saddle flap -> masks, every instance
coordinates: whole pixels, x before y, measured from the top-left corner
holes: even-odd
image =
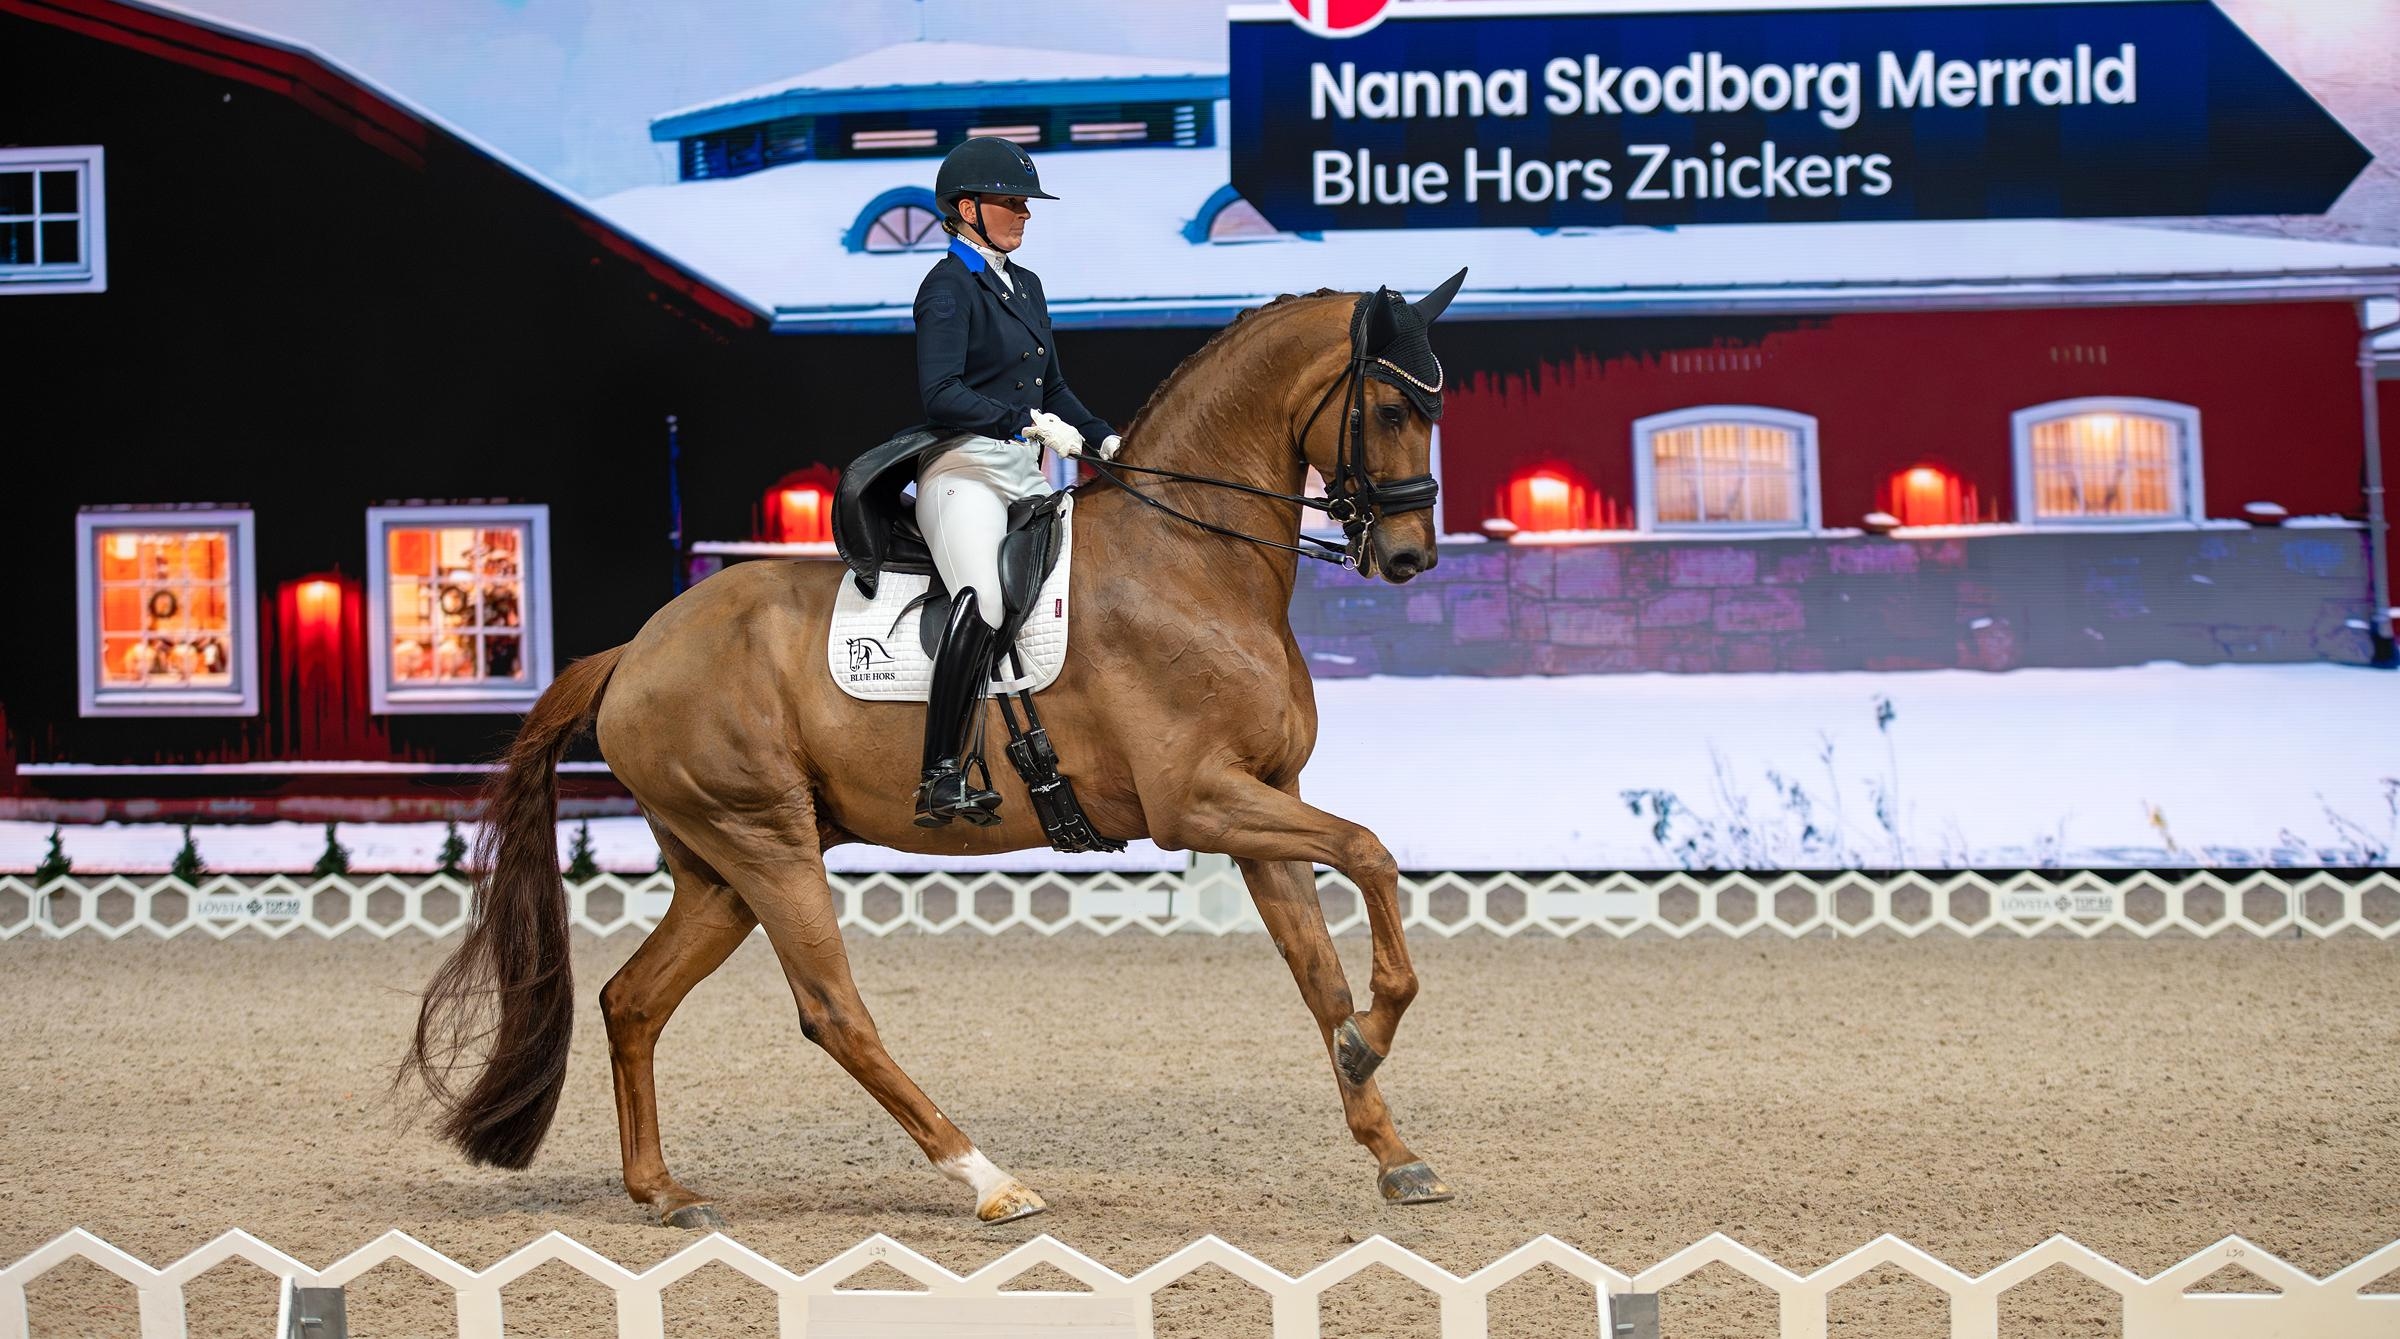
[[[1059,515],[1065,494],[1051,493],[1012,502],[1009,513],[1010,527],[999,546],[998,567],[1004,609],[1000,642],[1002,646],[1012,645],[1042,587],[1057,563],[1060,550]]]
[[[1009,506],[1007,526],[998,550],[999,592],[978,592],[979,603],[999,599],[1002,613],[996,645],[1005,657],[1005,648],[1013,645],[1041,591],[1058,562],[1061,550],[1059,517],[1067,494],[1054,492],[1013,501]],[[919,619],[919,643],[929,658],[935,655],[948,621],[952,599],[937,572],[924,596]]]

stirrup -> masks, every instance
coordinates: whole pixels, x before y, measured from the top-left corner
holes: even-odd
[[[944,827],[956,817],[976,826],[989,827],[1002,821],[997,811],[1002,797],[995,791],[973,785],[963,771],[954,766],[927,772],[917,791],[915,825],[928,828]]]

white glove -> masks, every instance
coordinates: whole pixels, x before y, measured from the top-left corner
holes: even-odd
[[[1024,434],[1027,439],[1063,458],[1075,458],[1083,452],[1084,444],[1081,432],[1055,414],[1039,409],[1032,411],[1033,421]]]
[[[1122,447],[1122,439],[1120,435],[1110,434],[1099,447],[1099,456],[1101,460],[1106,461],[1113,460]]]

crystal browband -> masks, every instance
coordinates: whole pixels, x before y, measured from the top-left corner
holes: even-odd
[[[1376,364],[1388,370],[1419,389],[1429,394],[1440,394],[1446,377],[1437,358],[1434,360],[1437,374],[1435,381],[1429,385],[1387,359],[1377,357]]]

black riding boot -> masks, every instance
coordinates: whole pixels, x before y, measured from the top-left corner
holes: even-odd
[[[921,782],[917,793],[915,823],[922,827],[940,827],[959,817],[980,827],[998,823],[999,794],[972,785],[959,764],[972,713],[981,708],[982,688],[989,677],[995,631],[981,618],[976,592],[968,589],[957,592],[934,664],[925,729]]]

